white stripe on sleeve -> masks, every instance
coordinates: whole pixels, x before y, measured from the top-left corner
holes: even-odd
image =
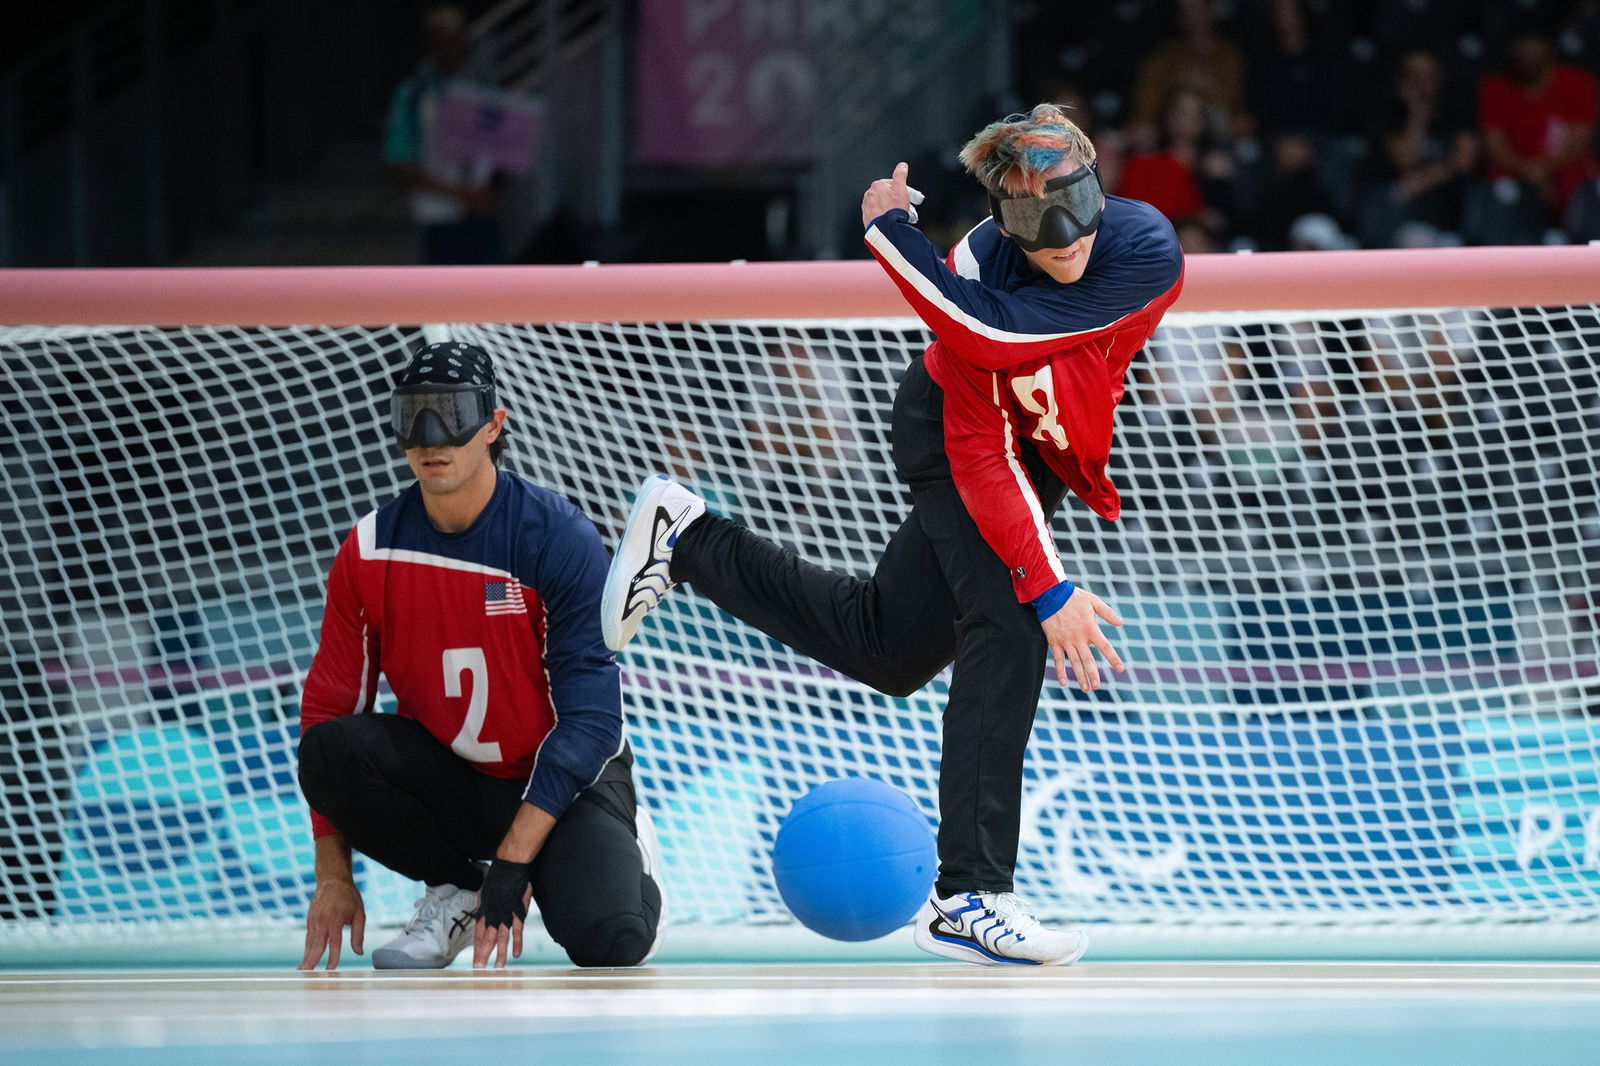
[[[900,276],[908,281],[922,298],[970,332],[987,339],[1003,343],[1034,343],[1042,341],[1057,340],[1098,332],[1113,323],[1080,330],[1048,334],[1031,334],[1011,332],[988,324],[968,313],[943,293],[937,285],[914,267],[877,226],[873,225],[867,232],[866,242],[882,255],[886,264]]]

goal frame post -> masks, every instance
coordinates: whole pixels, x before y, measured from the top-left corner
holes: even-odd
[[[0,270],[0,325],[295,326],[377,326],[453,322],[549,323],[718,321],[755,318],[820,319],[907,317],[908,309],[886,274],[872,261],[548,266],[183,268]],[[1186,259],[1184,288],[1173,312],[1326,310],[1432,307],[1528,307],[1600,302],[1600,246],[1552,246],[1195,255]]]

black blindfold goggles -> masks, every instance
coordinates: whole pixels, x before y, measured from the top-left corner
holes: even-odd
[[[397,388],[392,395],[392,430],[402,449],[463,446],[494,417],[494,399],[491,387],[477,384],[444,385],[428,383]]]
[[[1104,195],[1096,166],[1092,164],[1046,182],[1043,195],[1006,198],[990,196],[991,213],[997,223],[1020,247],[1030,252],[1048,248],[1067,248],[1076,241],[1097,231],[1104,207]]]

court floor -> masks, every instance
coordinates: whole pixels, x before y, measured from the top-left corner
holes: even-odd
[[[917,1064],[1064,1063],[1258,1066],[1262,1064],[1594,1064],[1600,1066],[1600,964],[1090,963],[1066,969],[1005,970],[921,964],[679,965],[633,970],[586,971],[549,967],[489,971],[301,973],[269,970],[15,971],[0,973],[0,1063],[303,1064],[488,1062],[614,1064]]]

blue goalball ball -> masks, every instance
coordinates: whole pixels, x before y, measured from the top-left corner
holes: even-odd
[[[850,778],[823,783],[796,802],[778,830],[772,855],[773,872],[782,900],[802,924],[821,935],[841,941],[865,941],[883,936],[907,924],[927,897],[936,874],[936,847],[928,822],[905,793],[874,779]]]

